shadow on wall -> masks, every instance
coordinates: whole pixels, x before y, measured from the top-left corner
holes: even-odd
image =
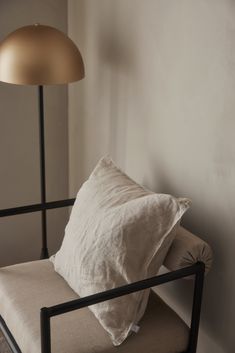
[[[234,322],[235,305],[234,296],[229,284],[233,279],[229,278],[229,274],[226,270],[228,264],[225,259],[227,258],[226,250],[226,245],[223,239],[223,235],[226,231],[223,216],[219,214],[212,214],[202,205],[192,205],[192,209],[188,211],[183,220],[183,226],[209,243],[212,247],[214,255],[214,259],[212,269],[205,280],[203,299],[202,316],[201,328],[213,341],[217,341],[213,338],[217,336],[218,344],[223,346],[227,350],[223,353],[232,353],[234,345],[234,326],[228,326],[225,322]],[[193,282],[183,280],[161,287],[161,294],[165,294],[176,307],[179,313],[189,324],[192,305],[193,288]],[[172,178],[167,172],[167,165],[156,165],[156,159],[151,161],[152,170],[150,174],[155,180],[155,186],[153,181],[151,188],[157,192],[168,193],[177,196],[186,196],[178,194],[179,190],[172,182]],[[187,194],[187,197],[194,199],[194,195]],[[146,179],[145,184],[149,184],[149,180]],[[229,307],[223,303],[231,303]],[[212,239],[209,235],[215,235]]]
[[[122,166],[125,166],[126,156],[126,136],[128,120],[128,101],[122,99],[123,95],[128,96],[132,87],[131,81],[135,74],[136,67],[133,52],[130,48],[130,44],[127,38],[120,37],[118,30],[119,13],[117,3],[108,1],[106,5],[107,17],[105,21],[100,20],[99,22],[93,21],[93,11],[92,2],[82,1],[70,3],[70,12],[73,19],[74,14],[79,14],[79,20],[69,29],[71,34],[77,45],[81,47],[84,58],[86,76],[80,85],[70,85],[69,93],[70,105],[70,172],[71,176],[70,181],[70,190],[73,195],[77,189],[88,176],[97,160],[103,155],[107,153]],[[90,140],[89,144],[85,142]],[[96,34],[95,38],[92,33]],[[75,167],[79,164],[79,168]]]
[[[69,103],[68,107],[69,123],[69,190],[70,196],[75,197],[76,193],[86,177],[84,172],[86,163],[86,154],[85,131],[86,129],[84,116],[86,116],[86,108],[89,103],[88,100],[88,91],[87,78],[89,71],[87,66],[86,49],[89,45],[89,25],[88,20],[87,5],[85,1],[78,1],[74,2],[70,1],[68,8],[69,16],[73,16],[70,14],[79,14],[80,18],[75,24],[72,20],[68,22],[68,34],[78,47],[83,58],[85,70],[85,77],[82,81],[78,81],[74,83],[70,83],[68,86],[68,91]]]
[[[97,85],[102,86],[102,91],[106,92],[107,101],[105,103],[109,108],[107,115],[109,119],[109,130],[108,137],[109,139],[107,148],[109,153],[120,165],[124,166],[126,161],[126,144],[127,136],[126,136],[128,121],[128,101],[121,98],[124,97],[129,97],[132,86],[132,80],[136,73],[136,68],[135,57],[128,38],[120,37],[118,26],[120,14],[116,2],[109,2],[107,6],[109,6],[109,21],[102,24],[98,30],[97,39],[98,37],[98,46],[97,50],[98,54],[98,64]],[[120,141],[122,142],[120,146]]]

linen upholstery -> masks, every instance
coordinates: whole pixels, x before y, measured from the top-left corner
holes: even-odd
[[[101,326],[89,309],[85,308],[55,317],[51,319],[52,339],[52,353],[157,353],[177,353],[182,352],[187,348],[189,330],[186,325],[173,310],[164,303],[152,290],[146,312],[140,323],[140,329],[137,335],[133,333],[120,347],[114,347],[111,342],[107,333]],[[11,331],[23,353],[40,353],[40,308],[57,304],[78,298],[77,294],[70,288],[60,275],[55,272],[52,263],[48,260],[42,260],[6,267],[0,269],[0,313]]]
[[[105,157],[100,160],[89,178],[83,185],[79,191],[71,213],[70,219],[66,227],[64,239],[61,247],[55,256],[54,261],[55,270],[63,277],[74,291],[82,297],[137,281],[156,275],[163,262],[166,253],[174,237],[174,229],[189,206],[189,200],[165,194],[157,194],[142,187],[131,179],[117,167],[109,157]],[[104,328],[109,334],[114,345],[120,345],[126,338],[131,331],[133,324],[137,324],[143,315],[146,307],[149,290],[138,292],[89,307]]]
[[[213,259],[213,255],[212,250],[208,243],[207,243],[201,239],[184,228],[179,226],[177,233],[164,261],[164,266],[173,271],[185,267],[189,266],[199,261],[204,262],[205,266],[205,272],[208,273],[211,268]]]

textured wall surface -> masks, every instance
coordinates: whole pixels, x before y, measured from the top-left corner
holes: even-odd
[[[37,86],[19,86],[0,83],[0,205],[0,209],[36,203],[40,202],[39,155],[38,105]],[[46,86],[45,91],[45,113],[46,147],[47,189],[48,201],[66,198],[68,191],[68,172],[67,86]],[[37,259],[40,253],[41,219],[39,213],[0,218],[0,266],[28,260]],[[0,40],[2,40],[6,35],[19,27],[35,23],[48,24],[67,33],[67,0],[52,0],[48,1],[28,0],[21,1],[10,0],[8,1],[0,1]],[[50,251],[54,252],[58,247],[61,241],[68,213],[66,209],[48,211],[48,234]]]
[[[199,353],[234,353],[235,300],[234,263],[235,249],[234,222],[235,205],[234,201],[235,185],[235,145],[234,141],[235,119],[235,2],[230,0],[117,0],[69,0],[69,32],[79,46],[84,57],[86,68],[86,77],[82,84],[71,85],[69,91],[69,133],[70,193],[74,195],[82,181],[86,178],[98,159],[108,152],[131,177],[153,190],[189,197],[194,203],[184,220],[184,225],[210,243],[214,251],[214,266],[206,281],[204,297]],[[188,321],[192,285],[187,281],[161,288],[161,293]]]

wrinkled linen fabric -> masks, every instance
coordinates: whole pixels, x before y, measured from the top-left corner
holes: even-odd
[[[57,272],[64,278],[72,289],[81,297],[104,291],[156,275],[173,240],[176,227],[182,216],[189,206],[189,199],[177,199],[170,195],[153,193],[137,184],[119,169],[115,165],[109,157],[104,157],[99,162],[91,175],[78,192],[65,232],[65,236],[60,250],[51,259]],[[135,293],[100,303],[89,307],[104,328],[109,334],[114,345],[120,345],[126,338],[131,331],[133,324],[137,324],[143,315],[146,308],[149,290]]]

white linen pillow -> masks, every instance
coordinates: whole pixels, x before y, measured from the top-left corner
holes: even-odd
[[[114,165],[113,161],[108,157],[104,157],[99,162],[87,181],[83,185],[79,191],[68,223],[65,230],[65,236],[61,248],[51,259],[54,263],[55,270],[66,280],[72,289],[82,297],[120,286],[156,275],[161,265],[174,237],[176,227],[182,216],[189,206],[189,199],[177,199],[170,195],[154,193],[142,187],[136,183]],[[94,305],[89,307],[105,330],[109,333],[114,345],[120,345],[126,338],[131,331],[133,324],[137,324],[144,312],[146,307],[149,290],[135,293]]]

